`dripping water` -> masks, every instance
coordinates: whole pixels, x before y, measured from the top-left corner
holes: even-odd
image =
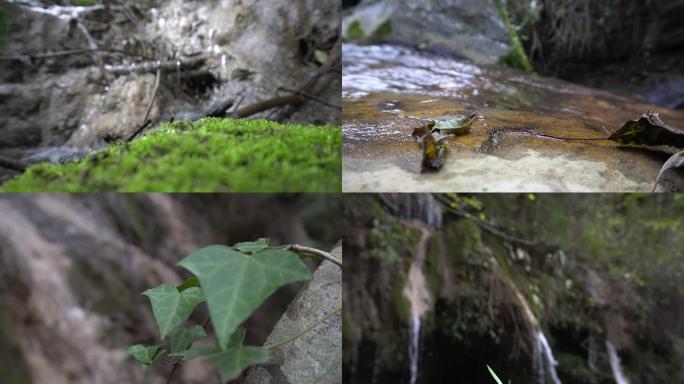
[[[606,346],[609,356],[610,364],[616,384],[629,384],[629,382],[622,370],[621,363],[620,359],[615,348],[610,341],[606,341]]]

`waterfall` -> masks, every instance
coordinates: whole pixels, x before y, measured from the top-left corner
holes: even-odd
[[[539,384],[546,384],[549,377],[552,384],[562,384],[557,375],[556,366],[558,364],[553,355],[551,347],[527,301],[513,281],[509,281],[510,286],[520,305],[523,315],[527,319],[528,325],[532,331],[533,343],[533,366]]]
[[[412,314],[411,318],[410,339],[409,347],[410,369],[410,384],[415,384],[417,379],[418,373],[419,344],[420,328],[421,321],[420,316],[416,314]]]
[[[400,200],[400,204],[401,214],[403,218],[408,220],[413,219],[419,220],[426,224],[429,229],[439,229],[442,225],[442,210],[440,205],[433,196],[433,194],[423,193],[421,194],[402,194],[402,200]]]
[[[429,230],[421,223],[414,222],[407,225],[416,226],[421,230],[422,234],[417,246],[415,259],[410,268],[407,283],[403,292],[410,302],[411,306],[411,313],[409,335],[410,384],[417,383],[420,349],[420,335],[421,317],[429,307],[430,303],[430,296],[422,270],[422,266],[425,258],[427,243],[430,236]]]
[[[547,384],[547,378],[550,378],[552,384],[561,384],[561,383],[557,375],[556,368],[557,362],[554,357],[549,343],[541,329],[539,329],[534,333],[535,340],[533,361],[538,378],[539,384]]]
[[[610,341],[606,340],[606,346],[609,356],[610,364],[615,380],[616,384],[629,384],[628,380],[622,371],[620,359],[615,348]]]

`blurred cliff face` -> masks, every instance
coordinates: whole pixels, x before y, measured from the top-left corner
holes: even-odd
[[[340,201],[334,197],[317,197],[301,195],[123,195],[119,194],[14,196],[0,197],[0,372],[3,383],[162,383],[172,365],[162,364],[144,375],[136,363],[126,356],[126,348],[133,342],[154,343],[158,337],[152,315],[140,292],[163,282],[180,282],[185,277],[175,263],[190,252],[205,245],[217,243],[228,244],[269,236],[273,244],[298,243],[329,249],[338,239],[342,230],[335,225],[340,212]],[[279,292],[249,321],[258,329],[249,336],[255,340],[263,339],[295,292],[291,289]],[[213,370],[199,363],[183,364],[181,375],[184,383],[217,383]]]

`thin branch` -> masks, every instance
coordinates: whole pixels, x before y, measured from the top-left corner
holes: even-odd
[[[262,347],[269,349],[272,349],[284,345],[293,341],[307,333],[336,314],[342,311],[342,307],[341,306],[329,313],[314,323],[310,325],[300,332],[296,334],[281,341],[274,343],[270,344],[266,344]]]
[[[296,244],[290,244],[285,247],[286,249],[291,250],[297,252],[310,254],[322,257],[342,267],[342,260],[338,259],[331,254],[314,248],[303,246]]]
[[[165,71],[175,71],[180,67],[181,70],[197,68],[206,61],[207,57],[208,56],[202,55],[201,56],[183,59],[163,61],[153,61],[131,65],[108,65],[106,68],[108,72],[114,75],[123,75],[131,73],[148,73],[161,69]]]
[[[501,238],[510,242],[519,244],[530,247],[536,246],[538,242],[536,241],[523,239],[506,233],[487,222],[478,218],[471,214],[462,210],[453,208],[450,206],[450,202],[440,195],[434,194],[435,198],[441,202],[449,212],[466,219],[470,220],[483,229],[493,235]]]
[[[325,106],[327,106],[336,109],[341,110],[340,106],[329,103],[315,96],[297,90],[293,90],[283,87],[279,87],[278,89],[283,91],[290,92],[294,94],[299,95],[306,98],[319,103]]]
[[[151,119],[149,119],[149,116],[154,103],[157,97],[160,83],[161,73],[161,68],[158,68],[157,70],[154,88],[153,91],[153,96],[149,104],[142,124],[134,131],[127,137],[127,143],[131,141],[136,137],[148,126],[151,124]]]
[[[107,48],[85,48],[81,49],[76,49],[60,51],[50,53],[36,54],[27,53],[14,56],[4,56],[0,57],[0,61],[25,61],[25,58],[34,59],[45,59],[49,58],[73,55],[86,54],[97,51],[123,54],[132,57],[147,59],[149,58],[119,49]]]

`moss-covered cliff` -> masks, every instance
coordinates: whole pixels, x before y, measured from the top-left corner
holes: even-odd
[[[684,379],[683,346],[684,283],[683,239],[679,234],[683,226],[684,199],[676,196],[618,195],[522,195],[438,195],[444,219],[441,227],[433,229],[423,270],[432,298],[432,307],[423,317],[418,382],[491,382],[486,365],[494,366],[499,376],[516,384],[536,381],[534,331],[544,332],[557,362],[556,370],[562,383],[614,383],[606,342],[614,346],[622,361],[622,368],[632,382],[647,383],[675,382]],[[408,325],[407,300],[402,293],[409,267],[415,256],[415,238],[406,220],[421,220],[420,214],[406,214],[406,195],[362,195],[348,198],[346,206],[345,329],[345,371],[350,382],[371,382],[374,378],[399,383],[408,382]]]

